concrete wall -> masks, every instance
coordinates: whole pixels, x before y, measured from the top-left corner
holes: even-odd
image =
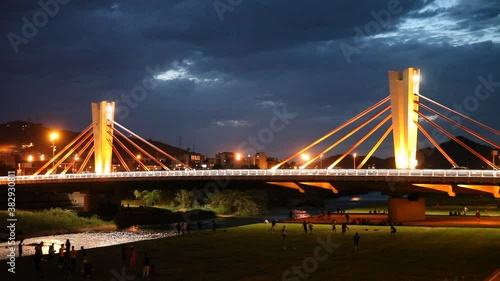
[[[416,201],[410,201],[405,198],[390,198],[388,204],[389,218],[391,222],[398,221],[402,222],[407,221],[412,221],[425,220],[425,199],[421,197]]]

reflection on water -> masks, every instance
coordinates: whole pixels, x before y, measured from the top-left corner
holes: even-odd
[[[103,232],[91,232],[68,234],[46,236],[24,239],[23,256],[32,255],[34,254],[34,247],[36,243],[44,242],[43,251],[44,254],[48,254],[48,249],[51,244],[54,243],[54,248],[57,254],[61,245],[68,239],[71,241],[71,246],[75,246],[75,249],[79,250],[82,245],[86,249],[87,249],[114,245],[138,241],[155,239],[173,236],[176,235],[171,231],[155,231],[141,230],[137,228],[133,228],[121,231]],[[0,244],[0,260],[5,260],[11,246],[6,242]],[[19,240],[15,242],[16,254],[17,254]]]

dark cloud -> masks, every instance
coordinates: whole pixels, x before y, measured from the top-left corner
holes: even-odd
[[[400,0],[398,13],[389,13],[390,21],[383,18],[389,4],[397,0],[329,1],[243,1],[231,11],[225,12],[223,21],[214,8],[213,1],[140,1],[72,1],[60,7],[60,11],[25,44],[19,44],[19,53],[15,54],[7,36],[10,31],[22,36],[23,15],[30,19],[41,8],[33,1],[3,1],[0,5],[0,30],[4,35],[0,47],[3,101],[0,106],[0,121],[40,117],[41,122],[79,131],[90,122],[90,102],[109,98],[125,105],[125,96],[130,96],[147,82],[155,85],[145,90],[144,98],[130,106],[120,122],[143,136],[177,144],[180,135],[186,143],[196,142],[197,150],[211,155],[218,151],[236,149],[241,142],[258,135],[283,108],[296,115],[264,148],[269,154],[283,157],[346,121],[372,104],[388,95],[387,71],[414,66],[422,69],[422,94],[451,107],[469,102],[482,78],[500,82],[500,58],[499,3],[495,1],[420,1]],[[495,86],[488,98],[481,100],[466,114],[496,128],[500,128],[497,116],[500,87]],[[341,47],[347,45],[356,50],[348,55]],[[347,147],[342,146],[334,153],[338,153]]]

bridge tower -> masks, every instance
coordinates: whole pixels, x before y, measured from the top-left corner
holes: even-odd
[[[397,169],[414,169],[417,165],[416,155],[417,149],[417,138],[418,128],[416,122],[418,122],[419,98],[418,94],[420,81],[420,69],[412,68],[408,68],[402,71],[389,71],[389,87],[391,104],[393,131],[395,163]]]
[[[110,121],[114,120],[115,102],[102,101],[98,103],[92,103],[92,121],[94,141],[94,155],[95,173],[99,174],[104,173],[111,173],[112,160],[113,130],[113,123]]]

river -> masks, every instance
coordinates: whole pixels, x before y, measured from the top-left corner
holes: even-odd
[[[130,229],[106,232],[89,232],[44,236],[24,239],[23,256],[34,255],[34,245],[43,241],[44,243],[42,250],[44,254],[48,254],[48,248],[53,242],[56,254],[61,246],[68,238],[77,251],[82,246],[86,249],[102,247],[139,241],[171,237],[177,235],[175,231],[171,230],[154,230],[130,228]],[[336,199],[328,200],[325,201],[325,207],[320,208],[314,207],[301,207],[293,209],[305,210],[308,214],[317,215],[323,208],[335,210],[335,208],[348,209],[378,202],[387,201],[387,197],[378,193],[369,193],[360,196],[355,200],[350,196],[342,196]],[[262,222],[266,219],[270,220],[274,218],[280,221],[288,218],[290,209],[275,209],[264,214],[258,217],[251,218],[229,217],[220,217],[215,220],[218,228],[222,228]],[[0,244],[0,260],[6,260],[9,252],[9,247],[7,241]],[[204,228],[211,228],[212,223],[210,219],[204,222]],[[175,229],[175,225],[171,225],[169,229]],[[16,241],[16,254],[19,241]]]

